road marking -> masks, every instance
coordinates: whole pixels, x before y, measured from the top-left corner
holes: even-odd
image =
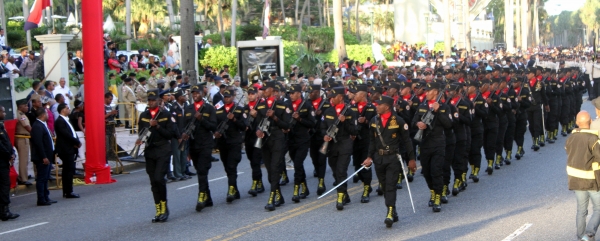
[[[197,184],[199,183],[194,183],[196,184],[193,184],[186,186],[181,187],[176,189],[176,190],[180,190],[191,187],[199,185]],[[222,176],[224,177],[215,178],[207,181],[210,182],[223,179],[227,178],[227,176]],[[237,175],[243,174],[245,172],[238,172]]]
[[[534,224],[530,223],[526,223],[511,234],[502,240],[503,241],[510,241],[514,239],[525,231]]]
[[[10,233],[15,232],[26,229],[42,225],[48,224],[48,222],[42,222],[44,223],[40,223],[24,227],[23,227],[16,229],[0,233],[0,235],[2,235]]]
[[[315,200],[300,206],[288,211],[262,220],[246,226],[237,229],[232,231],[225,234],[219,235],[209,239],[206,241],[218,240],[222,240],[227,241],[235,239],[247,234],[251,233],[287,220],[292,218],[309,212],[331,204],[337,197],[333,195],[323,200]],[[363,188],[362,184],[354,187],[347,190],[350,196],[362,192]],[[379,185],[376,181],[372,186]]]

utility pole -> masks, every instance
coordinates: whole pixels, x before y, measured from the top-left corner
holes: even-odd
[[[514,13],[513,9],[512,0],[506,0],[505,3],[505,26],[504,24],[505,32],[505,36],[506,50],[508,51],[512,51],[514,44]]]
[[[444,0],[446,8],[446,13],[444,17],[444,48],[444,60],[445,60],[451,56],[451,43],[452,45],[451,36],[451,21],[450,8],[451,10],[450,0]]]

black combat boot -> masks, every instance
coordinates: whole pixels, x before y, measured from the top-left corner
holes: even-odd
[[[448,187],[449,186],[445,185],[444,184],[441,196],[441,203],[447,204],[448,202],[447,193],[448,195]]]
[[[441,195],[439,194],[435,194],[435,198],[432,210],[435,212],[440,212],[441,210]]]
[[[162,204],[158,203],[156,205],[155,203],[156,212],[155,216],[152,220],[152,223],[160,222],[160,217],[162,212],[161,205]]]
[[[344,193],[337,193],[336,209],[340,211],[344,209]]]
[[[276,193],[275,197],[275,201],[274,203],[276,207],[278,207],[283,204],[285,203],[283,196],[282,197],[281,192],[278,188],[278,190],[276,190],[275,195]]]
[[[160,201],[161,209],[161,215],[159,217],[159,221],[162,222],[166,222],[169,216],[169,212],[167,204],[167,201]]]
[[[301,199],[305,199],[310,193],[310,192],[305,181],[303,183],[302,181],[300,185],[301,191],[299,194],[299,195]]]
[[[270,192],[270,194],[268,202],[266,206],[265,207],[266,210],[270,211],[274,211],[275,209],[275,194],[276,196],[275,192]]]
[[[326,191],[326,187],[324,183],[324,178],[319,178],[319,182],[317,191],[317,195],[321,195]]]
[[[386,218],[384,221],[384,224],[385,222],[387,228],[391,228],[394,222],[394,207],[392,206],[388,206],[388,210]]]
[[[285,186],[288,182],[289,184],[289,179],[285,171],[283,173],[282,171],[280,183],[278,184],[281,186]]]
[[[257,180],[253,180],[253,182],[251,188],[248,192],[248,194],[252,195],[252,196],[256,197],[258,193],[257,188],[258,182]]]
[[[292,201],[296,203],[300,202],[299,191],[300,185],[294,185],[294,189],[292,199]]]
[[[372,187],[371,189],[370,185],[365,185],[364,184],[363,193],[361,197],[361,203],[368,203],[370,201],[370,197],[369,196],[372,191]]]

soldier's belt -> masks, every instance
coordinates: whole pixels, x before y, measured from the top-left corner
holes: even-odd
[[[389,155],[394,155],[398,153],[398,151],[396,150],[391,150],[379,149],[378,151],[378,155],[382,156]]]

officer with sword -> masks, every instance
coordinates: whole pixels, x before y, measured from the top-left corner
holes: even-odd
[[[398,154],[399,147],[404,145],[403,149],[407,151],[409,160],[408,167],[414,174],[416,170],[415,154],[412,145],[412,141],[409,136],[409,125],[392,110],[394,103],[394,99],[383,95],[377,103],[377,116],[373,117],[370,122],[370,144],[367,158],[363,163],[364,167],[369,167],[375,162],[375,171],[384,192],[385,204],[387,208],[387,214],[384,222],[389,229],[394,222],[398,222],[398,217],[396,209],[396,194],[397,190],[395,185],[398,181],[401,168],[403,168],[403,163]],[[408,187],[410,194],[410,185]]]

